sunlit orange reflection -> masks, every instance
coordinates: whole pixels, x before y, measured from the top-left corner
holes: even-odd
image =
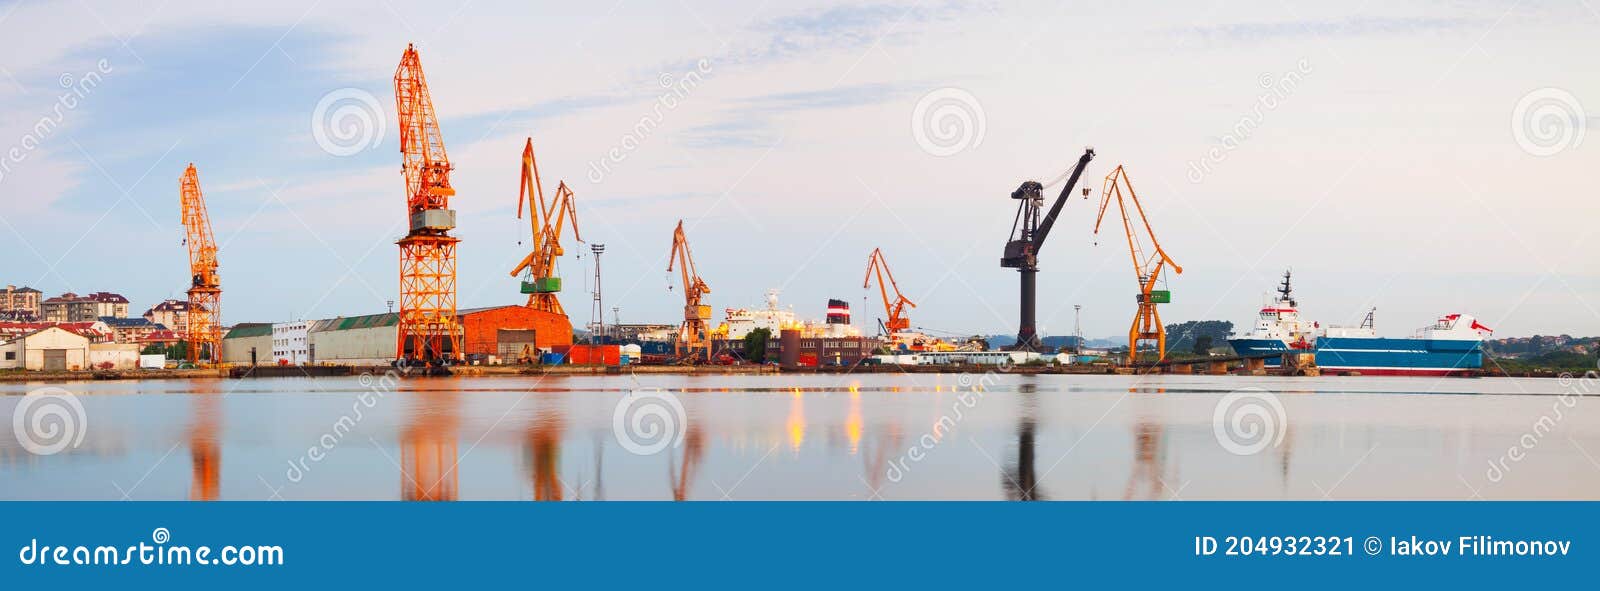
[[[403,500],[432,501],[457,500],[459,493],[459,481],[457,472],[459,419],[457,394],[450,392],[414,392],[410,419],[401,436],[401,486]]]
[[[803,394],[799,388],[794,388],[789,414],[786,423],[789,440],[792,449],[797,452],[805,439],[806,424]]]
[[[535,501],[561,501],[563,494],[563,487],[559,478],[559,464],[564,426],[564,419],[559,410],[547,409],[539,412],[528,435],[528,459],[532,476]]]
[[[191,478],[190,499],[207,501],[220,499],[220,468],[221,456],[218,435],[220,420],[215,383],[209,380],[196,380],[195,393],[192,397],[193,419],[189,434],[189,445],[191,453]]]
[[[850,447],[850,455],[858,454],[863,428],[861,405],[861,396],[859,390],[856,386],[850,386],[850,405],[845,427]]]

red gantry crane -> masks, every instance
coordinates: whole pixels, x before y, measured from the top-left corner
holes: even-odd
[[[711,291],[696,271],[682,223],[680,219],[674,232],[667,273],[673,272],[674,264],[680,269],[685,300],[684,320],[680,328],[675,350],[681,361],[710,361],[710,350],[708,336],[708,324],[711,318],[711,307],[701,303],[703,295]]]
[[[915,307],[915,304],[901,293],[890,269],[880,249],[875,248],[869,256],[869,262],[863,284],[863,289],[869,288],[875,274],[886,313],[886,319],[879,322],[887,337],[910,329],[910,321],[905,311],[906,306]],[[889,289],[894,291],[894,299],[890,300]]]
[[[1138,309],[1129,333],[1129,366],[1138,362],[1140,341],[1154,341],[1158,362],[1165,358],[1166,333],[1155,305],[1171,302],[1171,291],[1153,289],[1161,279],[1164,266],[1171,265],[1174,272],[1181,274],[1183,270],[1161,247],[1123,167],[1119,165],[1106,177],[1094,233],[1097,235],[1111,199],[1115,197],[1121,214],[1140,291],[1137,297]],[[1127,200],[1131,200],[1154,252],[1147,256],[1123,197],[1123,187],[1126,187]]]
[[[409,233],[397,243],[400,248],[400,302],[396,358],[429,361],[459,360],[462,353],[462,327],[456,315],[456,246],[459,240],[448,233],[455,227],[455,212],[449,208],[449,198],[455,194],[449,178],[452,167],[447,157],[436,115],[416,50],[409,44],[395,73],[394,80],[406,190]]]
[[[581,243],[573,194],[564,182],[559,183],[554,200],[547,203],[542,192],[542,186],[532,143],[529,137],[523,151],[517,215],[522,218],[525,203],[531,228],[531,250],[510,273],[514,277],[522,275],[521,292],[529,295],[527,306],[538,311],[567,317],[557,295],[562,289],[561,278],[557,275],[556,261],[565,253],[560,241],[566,222],[570,218],[574,239]],[[568,321],[567,342],[570,342],[570,321]]]
[[[188,362],[198,365],[203,357],[211,363],[220,362],[221,332],[220,299],[221,290],[218,269],[217,249],[195,166],[191,162],[185,171],[180,182],[182,220],[186,233],[185,244],[188,249],[191,286],[188,290],[188,322],[185,336]]]

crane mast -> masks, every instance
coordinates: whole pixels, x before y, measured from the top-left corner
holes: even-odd
[[[581,243],[573,194],[564,182],[559,183],[554,200],[547,203],[544,196],[532,143],[529,137],[523,152],[517,214],[520,220],[525,203],[531,230],[531,250],[510,273],[513,277],[525,274],[527,278],[522,283],[521,291],[529,295],[527,306],[536,310],[566,316],[557,296],[562,287],[561,279],[556,273],[556,261],[565,253],[560,241],[566,222],[570,217],[574,239]]]
[[[1042,347],[1036,331],[1036,281],[1038,255],[1056,220],[1085,167],[1096,155],[1090,146],[1079,159],[1057,199],[1041,221],[1040,212],[1043,206],[1043,185],[1036,181],[1026,181],[1010,195],[1019,202],[1010,240],[1006,244],[1001,262],[1001,267],[1018,269],[1020,277],[1020,315],[1016,349],[1034,352]]]
[[[452,167],[448,159],[417,51],[409,44],[394,76],[409,225],[408,235],[397,242],[400,249],[400,303],[396,354],[398,359],[415,359],[427,362],[457,360],[462,356],[462,328],[456,316],[456,247],[459,240],[448,233],[455,227],[455,212],[449,208],[449,198],[455,194],[449,178]]]
[[[1137,364],[1140,343],[1154,341],[1158,362],[1166,357],[1166,334],[1157,309],[1157,304],[1171,303],[1171,291],[1154,289],[1161,278],[1165,266],[1170,265],[1174,272],[1181,274],[1183,270],[1162,248],[1123,167],[1119,165],[1106,177],[1094,232],[1097,236],[1111,200],[1115,198],[1121,215],[1140,292],[1136,296],[1138,308],[1129,333],[1129,365]],[[1138,231],[1141,227],[1154,252],[1147,255]],[[1136,227],[1126,202],[1131,201],[1140,224]]]
[[[181,219],[186,231],[185,244],[188,250],[191,285],[188,291],[188,322],[185,338],[188,362],[198,365],[203,357],[213,363],[221,361],[220,286],[218,268],[217,249],[195,166],[191,162],[180,180]]]
[[[680,328],[675,350],[681,361],[709,361],[710,357],[708,334],[708,324],[711,318],[711,306],[702,304],[702,296],[711,291],[696,271],[682,223],[680,219],[674,232],[667,273],[671,273],[675,265],[680,271],[685,300],[684,320]]]
[[[891,336],[910,329],[910,321],[905,312],[906,306],[915,307],[915,304],[901,293],[890,269],[880,249],[875,248],[869,256],[869,260],[863,285],[863,289],[869,288],[875,275],[880,289],[880,293],[885,308],[886,318],[882,323],[885,334]],[[889,293],[890,288],[895,293],[892,301]]]

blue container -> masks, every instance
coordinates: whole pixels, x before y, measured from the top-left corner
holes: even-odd
[[[619,356],[619,365],[625,366],[630,364],[630,356],[625,354]]]
[[[540,360],[542,364],[551,365],[556,365],[566,363],[566,356],[563,354],[551,352],[553,353],[542,353]]]

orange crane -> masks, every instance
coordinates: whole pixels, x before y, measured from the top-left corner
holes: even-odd
[[[1129,365],[1136,364],[1139,354],[1139,342],[1155,340],[1157,362],[1165,358],[1166,334],[1156,306],[1172,301],[1170,291],[1154,289],[1166,265],[1171,265],[1174,272],[1181,274],[1183,270],[1161,247],[1123,167],[1119,165],[1106,177],[1094,233],[1097,236],[1109,203],[1114,196],[1121,214],[1140,291],[1137,297],[1138,309],[1129,333]],[[1127,200],[1131,200],[1139,217],[1145,234],[1155,251],[1147,257],[1142,241],[1137,234],[1125,202],[1123,187],[1126,187]]]
[[[680,270],[685,300],[684,320],[680,328],[675,350],[680,359],[685,361],[710,360],[710,347],[707,335],[711,312],[710,306],[701,304],[703,295],[712,291],[697,273],[683,227],[683,223],[680,219],[674,232],[667,273],[672,272],[675,264]]]
[[[887,315],[887,319],[880,322],[885,334],[890,335],[909,330],[910,321],[905,312],[906,306],[915,307],[916,305],[902,294],[880,249],[875,248],[869,256],[869,262],[863,284],[863,289],[869,288],[875,274]],[[891,301],[888,291],[892,288],[895,298]]]
[[[185,336],[188,362],[198,365],[203,357],[213,364],[221,361],[220,286],[218,268],[217,249],[195,166],[191,162],[180,180],[182,222],[186,231],[185,244],[188,249],[191,285],[188,291],[188,324]]]
[[[460,240],[448,234],[455,226],[455,212],[449,208],[449,198],[455,194],[449,179],[451,168],[418,54],[413,45],[408,45],[394,76],[394,80],[409,223],[409,233],[396,243],[400,246],[400,304],[396,356],[400,359],[415,359],[431,362],[462,358],[462,327],[456,315],[456,246]]]
[[[560,241],[566,221],[570,216],[574,239],[581,243],[573,194],[564,181],[559,184],[554,200],[547,204],[544,197],[532,143],[529,137],[523,151],[522,170],[518,201],[518,219],[522,218],[523,207],[525,202],[531,229],[531,250],[511,272],[511,276],[527,275],[521,285],[521,291],[529,295],[527,306],[535,310],[566,316],[557,296],[562,287],[561,279],[556,273],[556,260],[565,253]]]

